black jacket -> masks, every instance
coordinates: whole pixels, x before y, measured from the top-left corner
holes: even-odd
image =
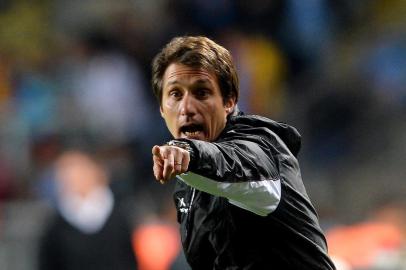
[[[98,231],[94,233],[85,233],[70,224],[59,212],[55,212],[45,230],[39,243],[39,257],[38,270],[108,270],[114,269],[127,270],[137,270],[137,261],[132,247],[131,238],[132,228],[123,210],[115,203],[113,211],[102,228]]]
[[[240,116],[231,116],[224,130],[216,142],[209,142],[185,139],[193,149],[193,155],[188,173],[178,176],[174,194],[174,198],[178,213],[178,220],[181,225],[181,237],[186,257],[192,268],[205,270],[214,269],[254,269],[259,270],[278,269],[282,270],[295,269],[300,270],[335,269],[327,254],[326,240],[319,225],[316,212],[309,199],[301,179],[300,170],[296,156],[300,149],[300,135],[293,127],[258,116]]]

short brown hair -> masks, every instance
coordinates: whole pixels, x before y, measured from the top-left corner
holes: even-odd
[[[162,99],[162,93],[163,87],[162,82],[165,71],[170,64],[174,63],[178,63],[195,68],[202,68],[215,73],[217,77],[224,103],[229,98],[234,97],[237,103],[239,94],[238,76],[230,52],[226,49],[209,38],[201,36],[183,36],[174,38],[154,57],[152,64],[152,83],[153,93],[161,105]]]

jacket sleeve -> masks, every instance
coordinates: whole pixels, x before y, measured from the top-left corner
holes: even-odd
[[[191,146],[194,152],[189,172],[178,176],[178,178],[187,184],[199,190],[218,196],[227,198],[230,203],[264,217],[276,209],[281,197],[281,183],[279,175],[278,162],[278,152],[275,146],[277,139],[272,136],[247,135],[235,134],[217,142],[212,143],[203,141],[193,140],[187,140]]]

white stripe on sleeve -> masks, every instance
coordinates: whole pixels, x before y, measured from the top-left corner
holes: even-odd
[[[189,172],[176,176],[181,180],[187,184],[197,189],[217,196],[226,197],[231,204],[249,211],[261,216],[266,216],[275,210],[277,207],[281,198],[281,185],[280,180],[268,180],[232,183],[228,182],[219,182],[192,172]]]

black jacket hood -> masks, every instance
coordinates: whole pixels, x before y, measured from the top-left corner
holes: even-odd
[[[240,111],[238,114],[229,118],[230,123],[237,122],[238,123],[255,127],[265,127],[269,129],[277,135],[283,141],[294,156],[297,157],[298,154],[301,148],[301,136],[299,132],[293,127],[285,123],[275,121],[268,118],[256,115],[245,115]]]

